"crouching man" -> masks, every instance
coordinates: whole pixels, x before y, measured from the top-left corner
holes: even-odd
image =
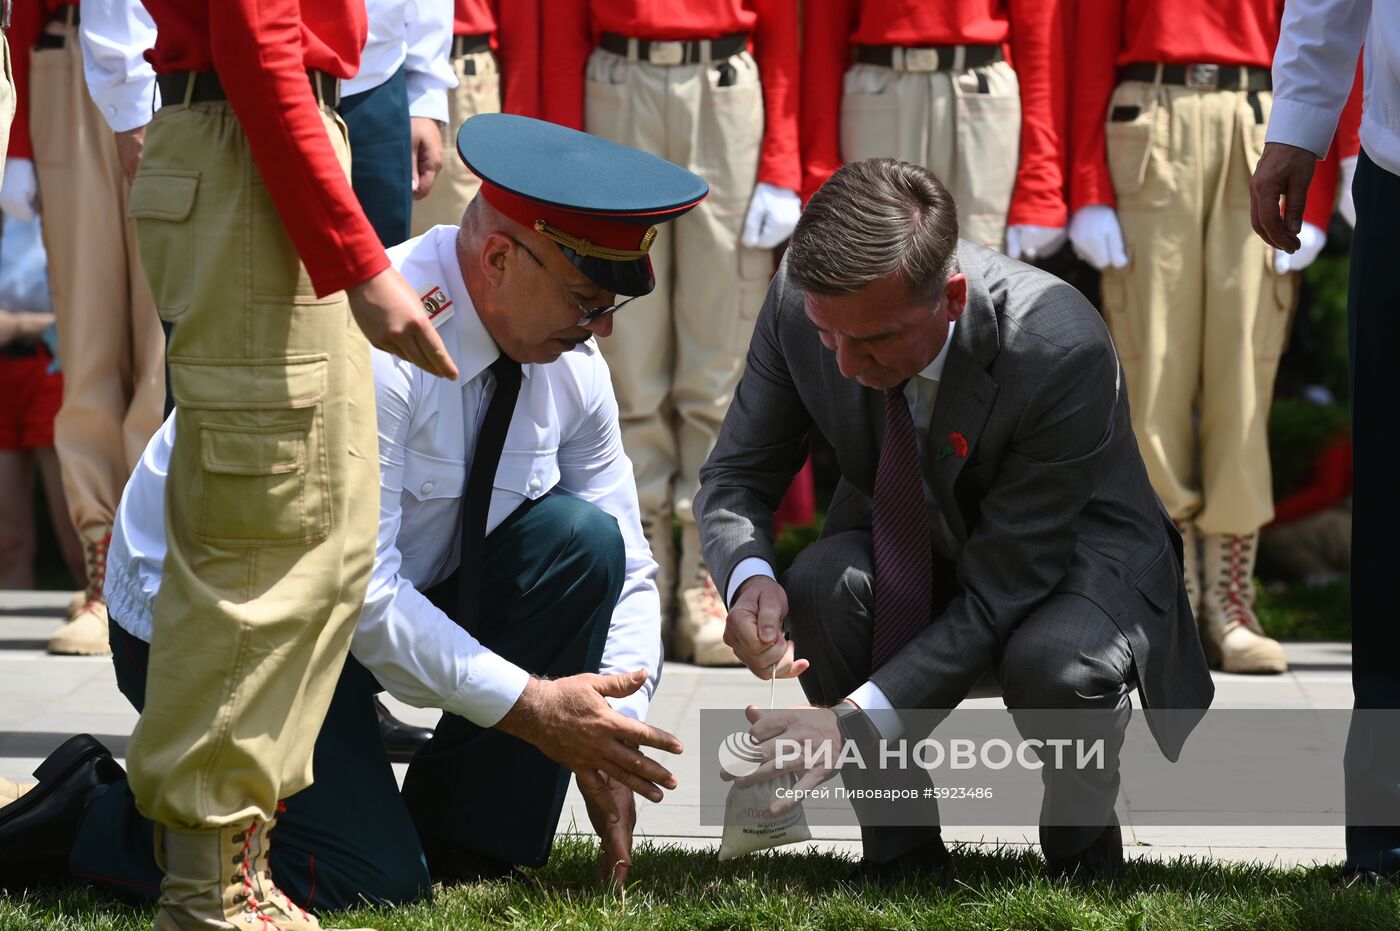
[[[655,567],[642,533],[631,464],[623,451],[608,370],[592,339],[612,332],[617,295],[645,295],[654,284],[648,252],[655,226],[692,208],[708,192],[703,180],[660,159],[563,128],[518,117],[494,115],[469,119],[458,135],[459,154],[485,185],[457,228],[442,225],[390,252],[395,265],[419,292],[461,374],[457,382],[434,378],[384,353],[375,351],[381,485],[379,537],[373,573],[348,660],[314,749],[315,784],[285,801],[276,820],[231,826],[208,859],[224,895],[261,914],[297,914],[282,902],[328,910],[367,901],[390,905],[426,895],[433,880],[468,881],[546,862],[572,770],[602,842],[600,874],[620,884],[627,874],[637,793],[658,802],[677,780],[639,747],[680,753],[678,738],[643,723],[662,660]],[[160,837],[138,812],[119,767],[94,739],[69,740],[37,773],[41,781],[0,812],[0,870],[10,882],[64,872],[154,898],[161,886]],[[152,606],[166,553],[162,501],[174,430],[173,418],[152,440],[122,499],[106,577],[114,661],[120,688],[139,710],[143,703]],[[379,736],[373,697],[382,687],[406,702],[445,711],[432,739],[417,753],[400,790]],[[291,427],[280,460],[263,464],[288,509],[304,508],[302,474],[319,466]],[[220,484],[222,501],[234,500],[249,467],[221,468],[220,435],[207,425],[199,481]],[[235,673],[246,680],[265,674],[256,660]],[[199,619],[191,617],[182,635],[199,640]],[[286,896],[266,879],[269,864]]]

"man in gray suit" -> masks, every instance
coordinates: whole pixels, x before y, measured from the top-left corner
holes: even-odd
[[[1135,685],[1159,749],[1174,761],[1214,692],[1183,586],[1181,540],[1149,484],[1133,433],[1114,346],[1097,312],[1075,289],[1050,275],[958,238],[955,205],[943,185],[923,167],[884,158],[845,165],[810,201],[760,313],[745,370],[695,500],[706,560],[729,605],[726,641],[759,678],[798,676],[810,702],[838,710],[801,726],[782,712],[754,725],[760,740],[783,730],[833,739],[871,721],[855,710],[951,709],[976,688],[998,687],[1024,737],[1040,737],[1035,709],[1082,709],[1110,719],[1109,768],[1098,774],[1045,768],[1041,842],[1052,875],[1103,876],[1122,864],[1121,835],[1112,809],[1118,786],[1117,756]],[[775,579],[771,518],[793,474],[803,465],[813,428],[833,447],[841,474],[820,539],[805,550],[779,584]],[[950,867],[937,827],[866,827],[857,881],[878,883]],[[1096,814],[1074,826],[1052,825],[1051,801]],[[871,717],[884,735],[900,717],[892,713]]]

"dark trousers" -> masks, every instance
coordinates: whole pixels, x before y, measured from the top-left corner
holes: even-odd
[[[1351,573],[1354,715],[1345,756],[1347,807],[1351,818],[1368,811],[1400,813],[1400,736],[1393,724],[1397,711],[1368,716],[1373,709],[1400,709],[1400,627],[1394,619],[1394,571],[1400,520],[1400,488],[1395,481],[1388,436],[1393,428],[1396,354],[1400,352],[1400,279],[1393,264],[1400,249],[1400,177],[1381,168],[1361,151],[1353,187],[1357,218],[1350,268],[1349,313],[1354,490],[1352,561]],[[1348,866],[1370,868],[1386,874],[1400,873],[1400,819],[1384,818],[1381,825],[1349,825],[1346,832]]]
[[[379,87],[343,98],[337,110],[346,124],[351,152],[351,179],[352,187],[366,215],[386,248],[409,239],[411,229],[412,197],[412,140],[404,70],[402,67]]]
[[[494,730],[483,730],[454,715],[444,714],[432,741],[410,765],[402,798],[379,734],[373,699],[379,684],[354,658],[347,661],[314,749],[314,784],[287,800],[272,835],[272,871],[279,886],[305,908],[336,909],[361,903],[397,904],[428,896],[431,885],[423,845],[449,845],[522,865],[540,865],[547,859],[567,788],[568,771],[527,744]],[[589,503],[551,494],[518,510],[487,538],[483,559],[480,621],[466,625],[484,645],[536,675],[561,676],[598,670],[609,624],[625,575],[624,544],[614,519]],[[69,861],[74,875],[131,895],[156,898],[162,876],[153,856],[153,824],[139,815],[125,781],[100,796],[88,811]],[[119,688],[138,710],[143,709],[148,646],[112,623],[111,638]]]
[[[1017,628],[997,657],[994,680],[985,678],[979,686],[996,684],[1023,738],[1063,738],[1105,742],[1105,765],[1102,770],[1040,769],[1045,792],[1042,804],[1041,847],[1048,858],[1072,857],[1086,849],[1108,825],[1116,823],[1113,810],[1120,782],[1118,759],[1130,713],[1129,691],[1136,682],[1130,646],[1111,617],[1086,597],[1059,592],[1047,599]],[[870,678],[873,623],[873,546],[869,531],[854,530],[827,536],[804,549],[782,580],[789,599],[788,626],[796,657],[809,659],[812,666],[799,677],[806,696],[814,704],[829,705],[840,701]],[[937,802],[919,802],[924,809],[907,825],[861,826],[865,857],[876,862],[887,862],[939,836],[940,828],[918,823],[937,819]],[[921,790],[932,784],[925,769],[883,771],[878,777],[880,788]],[[1043,710],[1077,709],[1086,713],[1076,718],[1077,733],[1062,732],[1065,716],[1044,715]],[[911,743],[927,735],[909,734]]]

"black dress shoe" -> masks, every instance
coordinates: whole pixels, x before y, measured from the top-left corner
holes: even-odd
[[[953,864],[951,856],[940,837],[890,861],[878,863],[863,858],[844,883],[850,891],[858,893],[868,888],[883,890],[905,882],[928,883],[946,885],[952,880]]]
[[[69,738],[34,771],[38,784],[14,802],[0,809],[0,884],[9,889],[18,889],[65,877],[68,871],[68,857],[88,807],[110,784],[123,778],[125,774],[106,748],[89,734]]]
[[[392,762],[410,763],[417,750],[431,739],[434,733],[431,728],[411,726],[395,718],[377,696],[375,702],[381,739]]]
[[[1046,872],[1053,879],[1071,878],[1080,882],[1088,882],[1099,879],[1110,878],[1122,871],[1124,860],[1121,827],[1115,824],[1108,827],[1084,850],[1073,856],[1046,858]]]

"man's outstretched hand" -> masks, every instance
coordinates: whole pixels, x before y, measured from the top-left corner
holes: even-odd
[[[1316,166],[1316,157],[1311,151],[1282,143],[1268,142],[1250,180],[1251,218],[1254,231],[1270,245],[1290,254],[1298,250],[1308,190]],[[1280,198],[1287,200],[1284,212],[1280,212]]]
[[[609,785],[610,780],[657,803],[664,798],[663,789],[676,789],[678,782],[667,769],[641,752],[640,747],[650,747],[674,754],[682,753],[682,743],[674,735],[619,713],[606,702],[607,697],[621,698],[636,692],[646,681],[645,669],[628,674],[601,675],[581,674],[554,680],[530,678],[524,692],[496,727],[529,743],[574,772],[581,792],[612,823],[624,816]]]
[[[426,313],[417,294],[398,271],[390,266],[364,282],[348,290],[347,294],[356,322],[372,345],[418,366],[430,374],[449,379],[457,379],[458,371]]]

